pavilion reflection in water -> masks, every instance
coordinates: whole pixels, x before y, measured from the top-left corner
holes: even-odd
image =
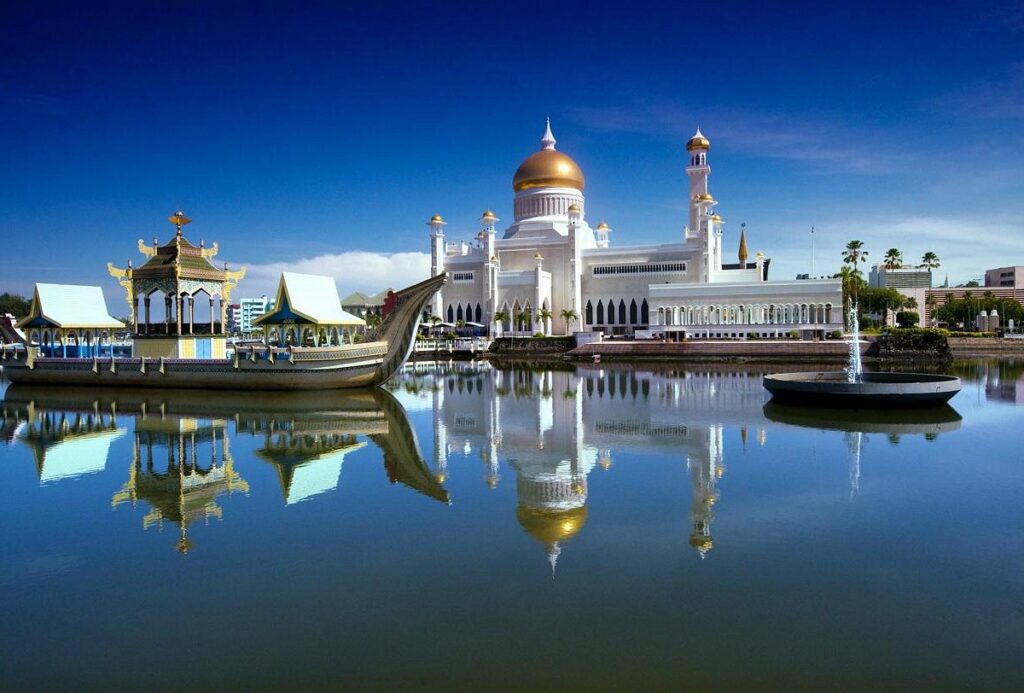
[[[6,443],[16,441],[31,448],[41,485],[103,471],[106,465],[112,443],[127,434],[127,429],[118,426],[115,410],[103,410],[98,406],[82,411],[62,411],[43,409],[34,406],[14,407],[4,404],[0,413],[0,430]]]
[[[421,454],[415,434],[401,405],[384,390],[322,392],[263,396],[253,393],[218,393],[215,399],[193,391],[165,391],[155,398],[136,391],[94,391],[15,386],[8,390],[2,407],[4,436],[33,446],[41,480],[69,477],[66,464],[58,477],[53,461],[54,451],[73,442],[80,473],[105,469],[110,443],[101,449],[85,443],[103,434],[126,435],[127,429],[117,427],[117,415],[131,416],[133,442],[127,482],[112,496],[112,507],[146,505],[143,527],[162,529],[167,522],[178,527],[177,549],[185,554],[194,545],[187,531],[192,523],[223,519],[222,496],[249,495],[249,484],[238,472],[230,449],[233,436],[262,436],[264,445],[254,454],[275,466],[287,506],[336,489],[345,456],[366,446],[363,435],[380,449],[388,479],[438,501],[449,503],[448,493],[433,476]]]
[[[143,528],[157,527],[162,530],[165,522],[178,526],[179,538],[176,549],[186,554],[193,542],[188,538],[188,526],[197,521],[209,522],[211,518],[221,520],[224,512],[217,502],[218,495],[249,494],[249,484],[235,471],[226,423],[223,419],[202,419],[194,417],[140,415],[135,420],[133,454],[126,483],[112,497],[112,506],[116,508],[123,503],[130,503],[133,508],[142,500],[151,508],[143,518]]]
[[[744,421],[740,432],[746,445],[747,421],[759,419],[763,400],[759,380],[746,374],[682,374],[670,380],[659,374],[628,370],[535,371],[528,369],[496,369],[482,363],[445,365],[420,364],[411,368],[406,381],[427,382],[434,420],[434,468],[439,478],[447,477],[449,457],[454,451],[469,455],[476,449],[484,465],[484,481],[492,487],[500,483],[499,460],[503,460],[516,472],[517,518],[524,531],[544,546],[553,571],[564,546],[583,529],[587,519],[588,477],[596,467],[610,469],[615,453],[652,449],[682,458],[691,486],[689,543],[702,558],[712,547],[713,507],[718,498],[717,482],[725,470],[722,441],[725,424]],[[765,428],[756,429],[758,444],[766,443]]]

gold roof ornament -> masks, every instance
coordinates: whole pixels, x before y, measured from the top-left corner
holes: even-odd
[[[441,215],[439,214],[434,214],[428,222],[428,225],[437,223],[441,224],[445,223]]]
[[[601,221],[596,228],[600,231],[604,231],[611,230],[609,226],[605,221]]]
[[[695,133],[686,144],[686,149],[691,152],[697,150],[701,150],[706,151],[710,149],[710,142],[703,134],[698,127]]]
[[[716,213],[717,214],[715,214],[711,216],[711,220],[717,223],[721,223],[723,220],[721,216]]]
[[[582,210],[579,204],[574,202],[568,208],[568,212],[577,214],[581,213]]]
[[[693,197],[696,202],[714,202],[713,196],[708,193],[701,193]]]
[[[524,530],[535,539],[545,545],[549,545],[568,540],[578,534],[585,524],[587,517],[587,506],[582,506],[563,511],[545,512],[521,506],[517,507],[517,519]]]
[[[738,258],[741,265],[745,265],[748,258],[748,250],[745,237],[745,222],[741,226],[741,232],[738,251]],[[742,432],[743,440],[744,444],[746,441],[746,429],[744,428]]]
[[[169,222],[175,225],[177,233],[180,235],[182,226],[189,224],[192,220],[184,215],[183,211],[179,210],[167,218]]]
[[[583,192],[585,185],[585,178],[578,164],[570,157],[555,149],[555,141],[550,129],[550,121],[548,121],[544,136],[541,140],[541,149],[528,157],[518,168],[513,178],[513,188],[515,192],[538,187],[567,187]]]
[[[488,209],[482,214],[481,220],[494,221],[498,220],[496,216],[492,210]]]
[[[534,259],[537,261],[541,261],[543,260],[543,256],[538,252],[539,253],[535,254]]]

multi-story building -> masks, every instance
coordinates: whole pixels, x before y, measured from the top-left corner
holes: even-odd
[[[613,334],[675,338],[694,336],[726,337],[753,334],[768,337],[796,330],[807,334],[842,329],[842,297],[840,280],[768,281],[769,259],[760,253],[748,254],[746,228],[743,224],[737,241],[736,263],[723,260],[725,224],[708,189],[710,141],[698,130],[687,143],[688,217],[680,235],[656,245],[612,247],[610,226],[603,221],[593,228],[588,224],[584,174],[573,158],[558,150],[549,123],[540,142],[540,150],[527,157],[512,177],[514,221],[498,238],[497,217],[490,209],[479,218],[480,229],[473,243],[446,241],[445,220],[438,214],[430,219],[431,275],[447,272],[451,281],[434,298],[429,310],[447,323],[474,322],[487,326],[493,334],[511,330],[529,333],[569,330],[562,313],[576,315],[574,328]]]
[[[986,270],[984,283],[985,287],[996,287],[1003,288],[1024,289],[1024,266],[1011,266]]]
[[[240,299],[239,308],[238,332],[244,335],[251,334],[258,331],[254,328],[253,321],[275,308],[275,300],[264,295],[258,298],[246,298]]]
[[[227,312],[228,316],[228,330],[229,334],[237,334],[240,330],[241,309],[239,304],[236,303],[229,305]]]

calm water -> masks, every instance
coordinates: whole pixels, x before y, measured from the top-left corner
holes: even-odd
[[[416,366],[389,392],[280,396],[7,389],[0,447],[0,686],[7,689],[72,686],[142,688],[289,687],[336,682],[379,688],[508,686],[655,689],[673,686],[813,686],[1020,687],[1024,681],[1024,378],[1021,366],[973,363],[958,368],[966,387],[946,408],[912,414],[852,414],[767,405],[756,370],[498,370],[475,364]]]

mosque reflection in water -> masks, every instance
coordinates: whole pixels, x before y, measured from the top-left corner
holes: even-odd
[[[484,364],[462,364],[447,366],[416,366],[408,374],[407,389],[429,393],[433,410],[434,432],[433,464],[439,479],[445,479],[453,451],[468,456],[476,450],[484,465],[484,481],[492,487],[500,483],[500,459],[514,472],[517,497],[516,516],[523,529],[544,546],[553,570],[566,543],[581,531],[587,520],[588,477],[597,468],[610,469],[616,455],[642,449],[681,458],[690,478],[692,492],[689,543],[702,557],[712,549],[713,508],[719,496],[715,485],[724,473],[723,431],[735,424],[745,446],[751,433],[747,423],[760,420],[763,396],[759,378],[743,373],[680,373],[668,378],[663,374],[625,370],[536,371],[525,369],[496,370]],[[757,425],[751,432],[760,446],[766,444],[766,428]]]
[[[543,546],[553,572],[567,543],[582,531],[588,519],[588,478],[639,452],[679,460],[690,485],[688,542],[702,559],[713,549],[714,506],[719,499],[718,483],[726,472],[724,437],[735,434],[741,446],[767,444],[767,427],[777,425],[841,431],[848,446],[851,496],[858,491],[863,437],[882,432],[894,443],[901,434],[934,435],[960,427],[960,416],[950,406],[904,413],[841,412],[766,404],[760,374],[733,370],[661,372],[589,367],[572,370],[503,369],[476,362],[413,365],[389,388],[418,410],[429,409],[434,445],[425,460],[408,415],[399,400],[387,390],[261,395],[224,393],[168,392],[153,396],[134,391],[81,391],[10,387],[3,402],[2,436],[9,442],[18,441],[32,449],[41,485],[103,471],[116,441],[131,436],[130,459],[125,459],[126,481],[111,497],[113,507],[144,508],[143,528],[177,527],[177,549],[185,554],[192,546],[189,525],[223,518],[223,498],[249,495],[253,464],[273,465],[285,505],[307,501],[337,488],[346,456],[371,444],[379,449],[388,479],[447,505],[449,464],[456,455],[480,458],[483,486],[494,488],[514,474],[517,519],[523,530]],[[257,442],[251,458],[237,463],[231,449],[244,439]]]

